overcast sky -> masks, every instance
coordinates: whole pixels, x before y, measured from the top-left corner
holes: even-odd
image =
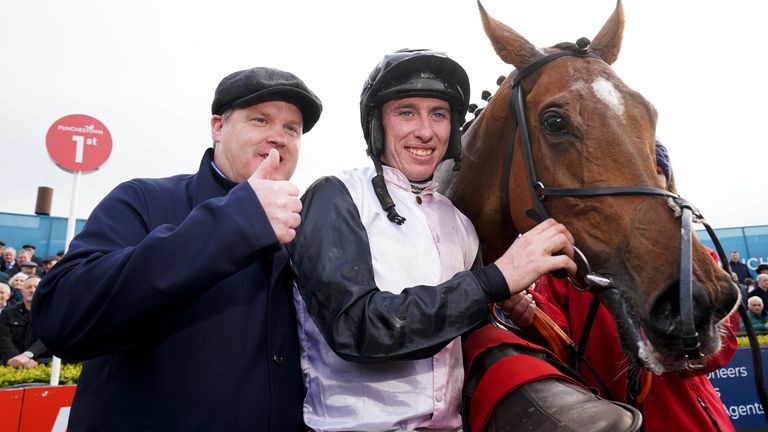
[[[93,0],[7,1],[0,16],[0,39],[4,50],[0,65],[0,123],[4,184],[0,211],[33,214],[38,186],[54,188],[52,215],[67,217],[74,176],[56,167],[46,153],[45,136],[50,124],[68,114],[88,114],[106,124],[115,142],[110,159],[99,171],[82,176],[76,214],[83,219],[116,184],[135,177],[159,177],[195,171],[204,150],[210,145],[210,104],[216,84],[229,72],[261,65],[288,70],[300,76],[323,100],[324,111],[319,124],[304,137],[301,158],[294,180],[303,191],[315,178],[367,163],[357,107],[363,82],[384,54],[404,47],[441,49],[465,66],[472,80],[472,101],[482,106],[481,90],[495,90],[495,78],[512,70],[497,58],[483,32],[475,0],[318,1],[314,0],[245,1],[137,0],[117,2]],[[699,1],[626,0],[626,24],[623,47],[614,68],[627,84],[645,95],[659,111],[658,136],[668,146],[681,194],[699,207],[714,228],[766,224],[766,141],[765,126],[767,98],[764,49],[768,3],[762,0]],[[595,35],[614,9],[614,0],[484,0],[487,11],[540,47]]]

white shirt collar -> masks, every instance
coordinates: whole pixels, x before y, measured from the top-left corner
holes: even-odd
[[[403,190],[410,191],[412,190],[410,180],[400,171],[395,168],[387,166],[382,166],[385,182],[390,185],[394,186]],[[430,180],[422,192],[421,195],[433,194],[439,184],[434,180]]]

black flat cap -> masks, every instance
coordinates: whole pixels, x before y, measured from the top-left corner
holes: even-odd
[[[263,102],[278,100],[289,102],[297,106],[302,113],[303,131],[308,133],[319,119],[322,109],[322,104],[319,98],[296,76],[288,72],[266,67],[257,67],[232,73],[223,79],[216,89],[212,105],[212,114],[220,115],[230,108],[239,108],[248,107]]]
[[[41,260],[41,263],[45,263],[53,261],[58,261],[60,258],[57,256],[48,256]]]

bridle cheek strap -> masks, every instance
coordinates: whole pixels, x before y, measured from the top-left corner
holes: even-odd
[[[692,241],[691,237],[692,229],[693,209],[689,206],[681,206],[681,260],[680,264],[679,295],[681,321],[681,339],[683,352],[687,360],[689,369],[700,369],[704,367],[703,357],[700,351],[700,344],[697,332],[695,328],[694,321],[692,286]]]

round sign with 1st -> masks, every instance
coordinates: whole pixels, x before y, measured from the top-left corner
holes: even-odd
[[[46,135],[46,147],[49,155],[56,165],[66,171],[73,172],[91,172],[97,170],[109,158],[112,148],[112,136],[104,124],[91,116],[80,114],[72,114],[60,118],[51,125]]]

